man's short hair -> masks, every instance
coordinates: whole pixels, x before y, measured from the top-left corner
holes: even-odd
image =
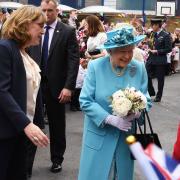
[[[57,0],[42,0],[41,3],[43,2],[50,3],[48,2],[53,2],[55,4],[56,8],[59,4]]]
[[[0,7],[0,12],[4,14],[8,13],[7,12],[7,8]]]

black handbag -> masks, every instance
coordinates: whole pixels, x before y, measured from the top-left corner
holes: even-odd
[[[135,120],[135,133],[134,135],[136,139],[136,141],[140,142],[143,148],[145,149],[150,143],[154,143],[155,144],[159,147],[162,148],[159,138],[157,133],[154,133],[151,123],[148,113],[145,109],[142,113],[143,113],[144,121],[144,131],[143,131],[141,126],[139,124],[138,120]],[[150,132],[151,133],[147,133],[147,129],[146,123],[147,121],[149,126]],[[137,125],[139,129],[139,133],[137,133]],[[135,159],[134,157],[131,158]]]
[[[91,56],[96,55],[101,53],[101,51],[97,49],[94,50],[90,52],[89,50],[88,52]]]

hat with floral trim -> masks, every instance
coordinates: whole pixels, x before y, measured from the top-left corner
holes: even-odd
[[[147,36],[143,35],[135,36],[133,34],[133,28],[130,26],[126,26],[128,27],[125,27],[118,29],[110,31],[107,34],[107,41],[102,45],[96,48],[99,49],[111,49],[119,47],[123,47],[131,45],[137,44],[141,41]]]

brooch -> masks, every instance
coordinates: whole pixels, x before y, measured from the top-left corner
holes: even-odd
[[[136,75],[137,67],[135,66],[131,66],[130,69],[129,73],[131,77],[134,77],[135,73]]]
[[[157,39],[159,40],[163,39],[163,36],[161,36]]]

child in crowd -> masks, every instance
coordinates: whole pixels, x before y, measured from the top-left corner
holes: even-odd
[[[70,106],[70,110],[73,111],[81,111],[79,101],[79,97],[81,90],[81,89],[83,85],[84,79],[86,74],[87,66],[88,63],[87,60],[82,58],[80,61],[79,69],[77,78],[76,83],[76,87],[73,95],[71,101]]]

